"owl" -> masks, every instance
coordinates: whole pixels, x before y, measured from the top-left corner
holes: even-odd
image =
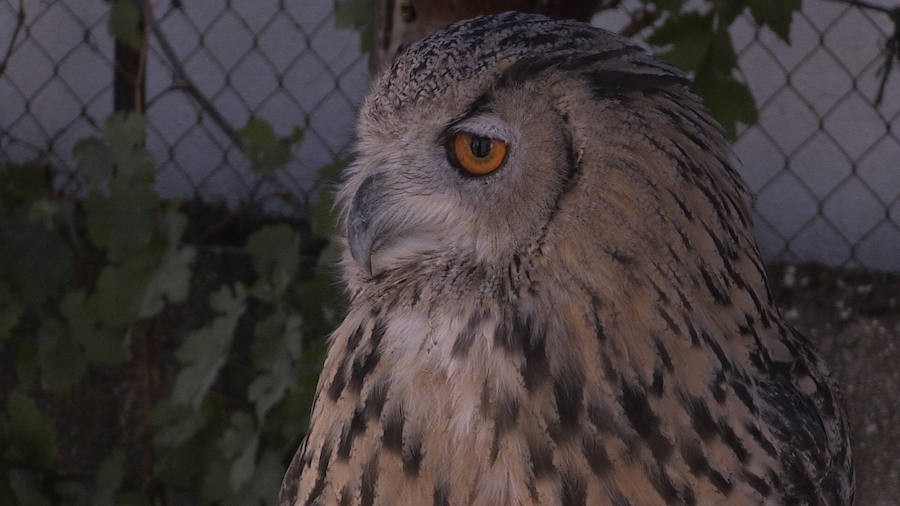
[[[851,504],[854,486],[847,424],[838,390],[812,344],[790,327],[773,303],[745,204],[747,195],[721,131],[692,92],[684,74],[622,38],[586,24],[515,12],[457,22],[406,49],[375,83],[359,112],[357,155],[338,192],[344,253],[340,265],[350,300],[347,316],[331,337],[307,433],[284,478],[279,505],[482,505]]]

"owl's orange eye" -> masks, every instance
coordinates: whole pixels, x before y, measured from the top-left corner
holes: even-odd
[[[504,162],[507,151],[507,146],[505,142],[499,140],[467,133],[456,133],[452,139],[452,147],[454,156],[459,165],[470,174],[478,176],[487,174],[495,170]]]

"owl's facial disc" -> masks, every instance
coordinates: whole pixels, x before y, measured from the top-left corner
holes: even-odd
[[[452,249],[470,258],[480,258],[491,249],[484,246],[485,224],[495,214],[490,206],[497,195],[505,193],[502,182],[510,179],[506,166],[514,162],[519,139],[518,131],[495,114],[480,113],[454,121],[442,128],[436,125],[433,136],[422,136],[420,132],[394,138],[384,137],[382,142],[361,156],[358,175],[361,181],[347,201],[346,237],[350,255],[358,266],[369,275],[435,253],[442,254]]]

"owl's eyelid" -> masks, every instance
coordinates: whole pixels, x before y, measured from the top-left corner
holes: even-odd
[[[502,141],[508,145],[512,144],[514,135],[512,129],[507,123],[497,116],[492,114],[486,114],[465,119],[451,126],[447,131],[449,137],[462,133],[470,134],[476,136],[485,137]]]

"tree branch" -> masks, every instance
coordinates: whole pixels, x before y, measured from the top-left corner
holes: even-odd
[[[228,122],[200,91],[188,76],[172,47],[152,16],[152,8],[147,0],[137,0],[145,14],[148,25],[171,66],[175,79],[174,87],[185,92],[195,100],[200,107],[240,150],[243,146],[241,136]]]
[[[0,75],[3,75],[7,66],[9,59],[11,56],[15,42],[20,32],[24,25],[25,17],[24,0],[20,0],[19,5],[19,10],[17,16],[17,21],[5,55],[2,61],[0,61]]]
[[[862,9],[866,9],[888,15],[894,25],[893,33],[887,39],[882,53],[885,59],[879,70],[881,80],[874,104],[875,106],[879,106],[882,102],[887,82],[896,59],[900,63],[900,5],[890,8],[879,5],[872,4],[862,0],[830,0],[830,1],[842,3]]]
[[[893,12],[898,10],[898,8],[893,9],[878,5],[873,4],[860,0],[829,0],[834,2],[843,3],[853,6],[881,12],[889,15]]]

